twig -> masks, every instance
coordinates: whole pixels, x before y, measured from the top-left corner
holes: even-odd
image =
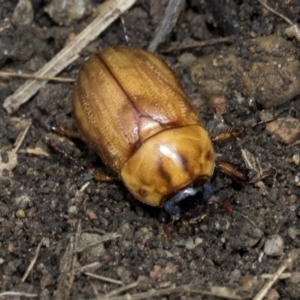
[[[295,24],[290,20],[290,19],[285,16],[281,14],[276,11],[263,1],[261,0],[256,0],[267,9],[276,15],[280,17],[285,20],[285,21],[291,25]]]
[[[169,295],[175,293],[183,293],[181,292],[189,293],[193,293],[225,298],[230,299],[234,299],[238,300],[242,298],[229,290],[225,288],[220,287],[216,287],[211,290],[213,291],[208,291],[197,289],[196,290],[194,285],[183,285],[183,286],[161,289],[157,290],[153,289],[146,292],[129,295],[128,294],[121,296],[111,297],[113,296],[112,292],[106,295],[95,298],[97,300],[121,300],[125,299],[128,300],[132,300],[149,299],[153,297],[161,297],[164,295]],[[120,291],[122,288],[118,289],[118,294],[121,293]]]
[[[15,143],[14,147],[15,146],[13,151],[16,153],[18,151],[22,144],[26,136],[31,125],[31,122],[29,122],[24,131],[20,134],[18,136],[15,142]]]
[[[85,275],[93,278],[101,280],[106,282],[113,283],[124,286],[123,282],[119,281],[120,280],[115,280],[111,278],[106,277],[92,273],[88,272],[84,272]]]
[[[239,215],[248,221],[253,227],[258,228],[259,228],[252,220],[245,215],[237,211],[234,210],[231,212]]]
[[[60,263],[60,278],[55,296],[55,300],[66,300],[70,298],[71,290],[74,282],[75,276],[75,268],[77,261],[77,252],[76,250],[78,246],[79,240],[81,233],[81,223],[79,220],[75,236],[70,236],[70,242]]]
[[[164,17],[157,28],[154,39],[149,43],[148,49],[149,51],[154,52],[160,43],[164,41],[166,35],[170,33],[176,23],[179,16],[184,7],[185,1],[183,0],[169,0],[169,2],[165,11]]]
[[[73,82],[76,80],[72,78],[54,77],[44,76],[40,76],[33,74],[21,74],[10,72],[0,71],[0,77],[15,78],[32,79],[45,81],[49,81],[66,82]]]
[[[285,273],[282,273],[279,277],[278,279],[285,280],[283,279],[287,279],[291,277],[291,273],[289,272]],[[259,276],[264,279],[269,279],[273,278],[274,275],[272,274],[268,274],[266,273]]]
[[[40,250],[41,247],[44,241],[44,238],[42,238],[42,239],[38,245],[37,249],[36,250],[34,258],[33,258],[28,267],[22,279],[22,282],[24,282],[27,278],[29,274],[33,268],[37,260]]]
[[[66,67],[79,57],[79,53],[89,42],[93,40],[115,20],[118,18],[119,14],[116,9],[122,13],[124,12],[134,4],[136,0],[110,0],[103,3],[98,17],[87,27],[79,34],[49,62],[34,75],[40,76],[48,76],[52,77],[61,72]],[[4,101],[3,108],[7,110],[7,112],[11,113],[15,111],[23,104],[29,100],[40,88],[46,84],[46,81],[29,80],[18,89],[14,94],[10,96]]]
[[[6,29],[10,28],[12,25],[12,23],[9,23],[0,28],[0,32],[4,31]]]
[[[129,284],[116,289],[108,293],[104,296],[101,296],[96,299],[98,300],[103,299],[109,299],[114,298],[111,296],[117,295],[119,294],[127,291],[138,286],[138,281],[134,282]],[[122,296],[122,299],[124,299],[124,296]],[[120,297],[115,297],[118,298]]]
[[[165,53],[169,53],[175,51],[181,51],[194,48],[201,48],[206,46],[210,46],[221,43],[231,43],[235,41],[236,37],[232,36],[228,36],[230,37],[219,38],[215,38],[207,40],[194,42],[190,43],[185,45],[179,44],[176,42],[171,43],[171,47],[167,48],[168,49],[163,49],[160,51],[158,52]]]
[[[88,272],[87,270],[91,269],[96,270],[100,268],[102,264],[100,262],[96,261],[96,262],[91,263],[80,267],[76,269],[76,273],[79,272]]]
[[[273,275],[269,282],[266,283],[263,287],[253,299],[254,300],[262,300],[270,289],[271,289],[272,285],[278,280],[280,276],[285,270],[292,262],[292,258],[288,258],[278,269]]]
[[[25,297],[29,298],[33,298],[38,297],[38,294],[32,294],[20,292],[8,291],[0,293],[0,297],[13,296]]]
[[[76,250],[77,253],[80,253],[88,250],[94,247],[96,247],[104,242],[108,241],[121,237],[121,235],[116,233],[110,233],[103,236],[101,236],[97,242],[91,243],[81,248],[77,249]]]
[[[267,9],[271,11],[271,12],[285,20],[285,21],[291,25],[291,26],[285,29],[285,33],[287,37],[291,38],[295,38],[298,41],[300,41],[300,28],[299,24],[295,23],[294,23],[288,18],[282,14],[279,13],[269,6],[263,1],[261,0],[256,0]]]
[[[8,161],[4,163],[0,156],[0,179],[3,175],[3,170],[5,169],[10,172],[11,171],[17,166],[18,162],[18,157],[17,153],[23,142],[26,136],[31,125],[31,121],[26,127],[23,132],[20,133],[17,138],[15,142],[13,150],[7,151]]]

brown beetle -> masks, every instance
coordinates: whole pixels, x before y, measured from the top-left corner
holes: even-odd
[[[108,167],[115,171],[133,196],[142,202],[154,206],[163,207],[170,215],[190,220],[200,218],[212,194],[212,188],[209,182],[213,173],[215,164],[213,145],[207,132],[200,124],[196,110],[186,94],[180,81],[166,63],[150,52],[140,49],[118,46],[109,48],[92,56],[83,64],[76,81],[73,93],[73,113],[80,131],[85,141],[94,149]]]

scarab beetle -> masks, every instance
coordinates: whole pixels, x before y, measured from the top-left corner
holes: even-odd
[[[108,48],[92,56],[83,64],[76,80],[73,92],[73,113],[77,124],[84,139],[96,152],[107,166],[113,170],[119,177],[133,196],[140,201],[149,205],[163,207],[169,215],[190,220],[200,217],[213,191],[209,182],[213,173],[215,162],[213,145],[207,132],[201,125],[196,109],[188,97],[180,81],[167,64],[155,55],[145,50],[121,46]]]

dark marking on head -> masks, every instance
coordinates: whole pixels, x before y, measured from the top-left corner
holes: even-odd
[[[205,161],[212,161],[213,159],[213,154],[211,150],[208,150],[205,155]]]
[[[171,181],[171,177],[169,173],[169,172],[166,171],[163,167],[161,163],[160,162],[157,168],[159,175],[160,173],[160,177],[162,177],[165,181],[169,185]]]

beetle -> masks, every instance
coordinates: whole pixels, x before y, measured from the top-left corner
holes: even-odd
[[[187,220],[199,219],[203,214],[213,191],[210,181],[215,167],[215,157],[213,145],[208,133],[201,125],[196,109],[186,93],[181,82],[168,65],[154,54],[142,49],[120,46],[113,46],[93,55],[82,65],[74,86],[72,97],[73,114],[81,135],[88,145],[93,148],[107,166],[117,174],[132,195],[140,201],[152,206],[163,207],[169,215]]]

